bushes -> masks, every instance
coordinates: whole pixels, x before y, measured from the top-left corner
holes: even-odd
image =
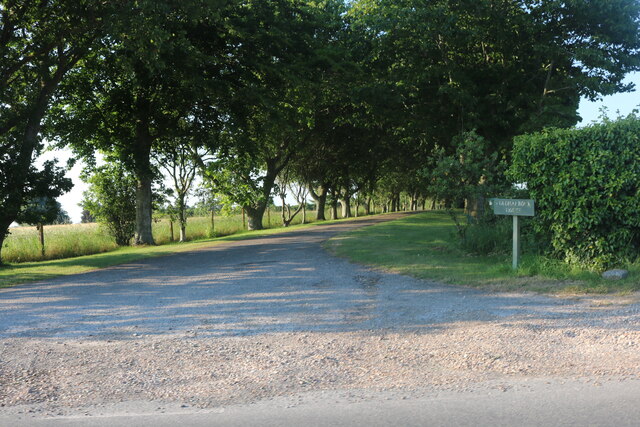
[[[122,246],[129,245],[135,231],[136,211],[136,178],[129,173],[118,162],[97,168],[87,180],[91,187],[83,195],[82,207],[87,210],[102,224],[106,227],[109,233],[115,240],[117,245]]]
[[[517,137],[514,146],[510,178],[517,182],[526,183],[531,196],[536,202],[536,216],[533,221],[536,232],[548,236],[553,252],[567,261],[596,270],[601,270],[637,257],[640,243],[640,121],[635,115],[614,122],[610,121],[580,129],[550,129],[539,133]]]

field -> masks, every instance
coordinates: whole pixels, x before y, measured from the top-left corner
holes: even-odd
[[[98,223],[87,224],[53,225],[44,227],[45,243],[45,255],[42,255],[36,227],[16,227],[10,229],[10,234],[5,241],[2,256],[3,261],[9,263],[19,263],[60,259],[107,252],[117,249],[115,242]],[[214,216],[214,228],[211,228],[211,217],[192,217],[187,220],[187,240],[191,241],[231,235],[243,230],[242,215],[233,216]],[[170,242],[170,222],[166,219],[154,221],[153,228],[154,237],[157,244],[162,245]],[[274,228],[281,227],[280,211],[271,211],[269,215],[265,214],[263,225],[267,228]],[[178,223],[173,224],[174,241],[178,239],[179,235]],[[301,223],[301,214],[297,214],[292,224],[293,225]],[[310,218],[315,218],[315,212],[307,211],[307,223]]]

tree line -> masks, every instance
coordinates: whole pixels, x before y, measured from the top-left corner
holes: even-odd
[[[93,168],[97,152],[132,176],[135,194],[135,244],[152,244],[153,183],[163,170],[174,174],[176,203],[186,192],[190,173],[179,165],[194,164],[206,187],[245,209],[250,229],[262,229],[262,218],[273,193],[286,181],[304,184],[323,214],[326,201],[342,201],[344,214],[349,216],[351,196],[385,193],[394,204],[400,193],[443,198],[436,159],[456,158],[462,139],[482,141],[472,156],[506,161],[510,157],[513,137],[548,127],[569,127],[578,123],[578,100],[633,90],[622,82],[626,73],[640,69],[639,4],[634,0],[362,0],[347,2],[336,0],[1,0],[0,13],[0,251],[9,226],[34,199],[59,196],[71,188],[62,167],[51,161],[38,170],[33,163],[47,142],[71,150]]]

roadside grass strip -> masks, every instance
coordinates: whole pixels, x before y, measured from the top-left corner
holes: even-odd
[[[511,254],[491,254],[472,256],[462,251],[457,245],[454,226],[446,212],[431,211],[349,232],[333,238],[324,246],[334,254],[358,263],[419,278],[443,283],[468,286],[495,291],[529,291],[541,293],[577,294],[592,293],[629,293],[640,289],[640,266],[638,262],[625,266],[630,272],[628,279],[616,281],[603,280],[599,274],[575,268],[559,261],[542,256],[523,253],[519,269],[515,271],[511,269]]]

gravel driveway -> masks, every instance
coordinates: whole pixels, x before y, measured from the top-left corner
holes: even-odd
[[[339,233],[403,215],[399,214],[316,227],[267,237],[227,243],[199,251],[146,260],[94,272],[0,290],[0,415],[27,413],[36,416],[84,413],[99,414],[102,408],[122,402],[142,401],[160,411],[167,405],[212,408],[310,392],[333,391],[360,393],[387,392],[410,393],[508,387],[510,380],[577,380],[592,383],[638,379],[640,362],[640,307],[638,295],[562,298],[525,294],[498,294],[437,284],[364,268],[331,256],[322,250],[321,243]]]

